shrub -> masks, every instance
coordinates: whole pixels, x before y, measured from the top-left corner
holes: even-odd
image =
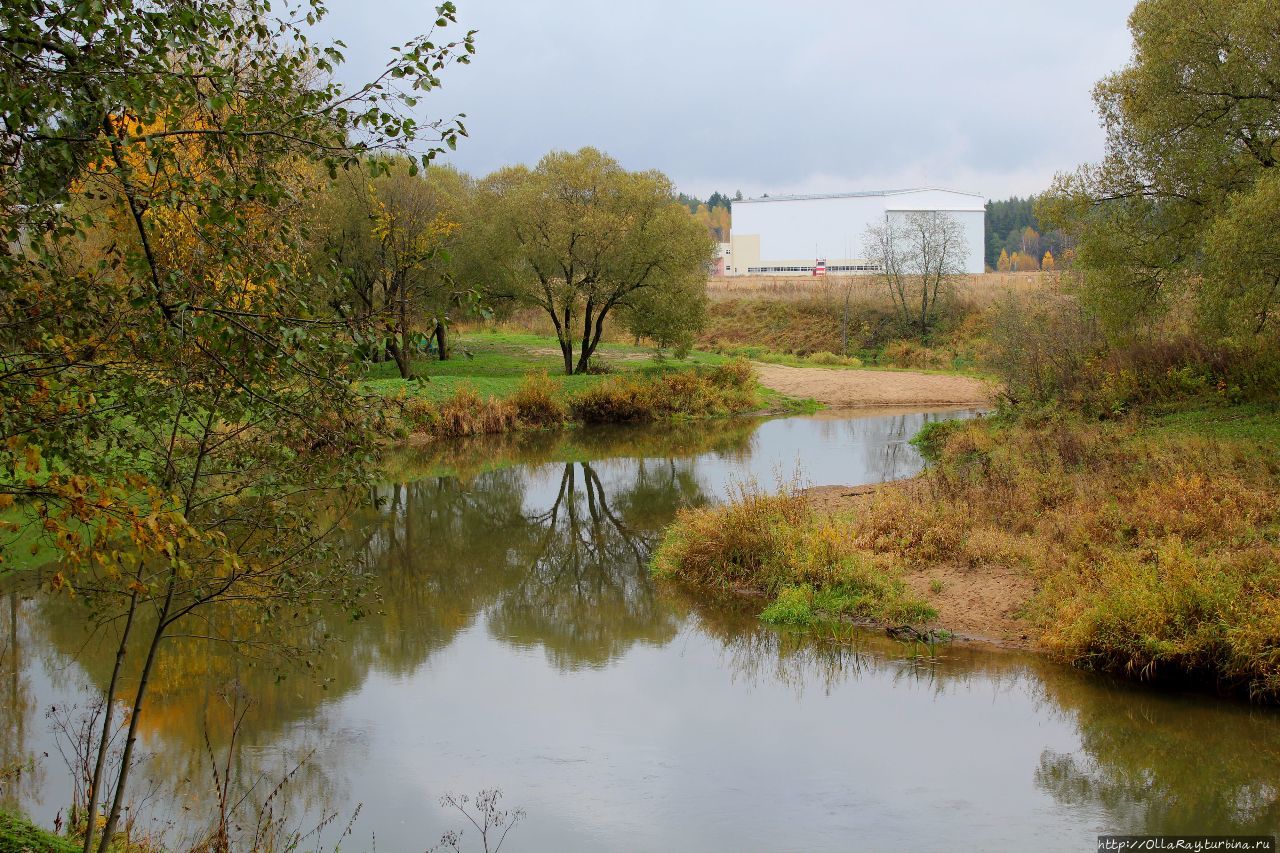
[[[544,372],[527,376],[510,400],[511,404],[515,407],[519,421],[524,425],[538,427],[555,427],[563,425],[568,417],[568,408],[557,396],[557,384]]]
[[[654,413],[651,404],[651,389],[640,380],[628,376],[609,380],[580,391],[569,399],[569,408],[574,417],[586,424],[627,423],[652,419]]]
[[[429,400],[421,397],[409,397],[401,405],[401,415],[405,423],[411,432],[433,434],[440,419],[439,408]]]
[[[714,367],[709,374],[709,378],[712,384],[722,388],[734,388],[741,389],[753,387],[756,379],[755,371],[748,360],[744,358],[736,358],[728,362]]]
[[[1043,294],[1037,297],[1009,298],[998,306],[993,324],[988,362],[1004,382],[1006,397],[1016,403],[1044,404],[1058,401],[1091,416],[1114,417],[1141,405],[1163,404],[1192,398],[1213,399],[1231,403],[1275,400],[1280,393],[1280,353],[1274,344],[1262,339],[1235,340],[1206,337],[1203,330],[1170,328],[1160,324],[1131,328],[1121,337],[1107,338],[1091,313],[1070,296]]]
[[[453,395],[438,406],[438,418],[432,432],[440,436],[467,436],[503,432],[516,427],[518,415],[515,406],[509,402],[490,398],[482,398],[470,385],[461,385]]]
[[[684,417],[703,417],[748,411],[759,406],[754,379],[756,375],[748,362],[737,360],[708,369],[669,371],[643,376],[632,374],[620,375],[580,392],[570,399],[569,406],[574,417],[587,424],[639,422]]]
[[[761,617],[774,623],[799,625],[841,617],[921,621],[937,616],[928,605],[909,596],[903,583],[884,558],[859,549],[842,525],[813,511],[803,494],[790,487],[769,495],[750,484],[737,488],[725,505],[682,510],[655,553],[652,564],[654,575],[695,585],[759,592],[775,597]]]

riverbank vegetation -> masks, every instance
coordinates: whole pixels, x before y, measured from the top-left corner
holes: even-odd
[[[791,411],[804,402],[787,399],[760,386],[748,362],[711,353],[693,352],[682,359],[669,358],[651,348],[619,343],[600,343],[595,353],[591,373],[564,374],[559,368],[561,359],[555,337],[497,331],[491,327],[455,337],[456,359],[415,362],[416,378],[403,381],[394,362],[374,364],[360,387],[375,396],[391,426],[391,437],[453,437],[533,429],[554,429],[588,424],[633,423],[729,416],[762,411]]]
[[[654,365],[596,377],[590,383],[577,383],[572,390],[543,373],[527,374],[508,395],[483,396],[465,380],[447,397],[414,396],[388,399],[388,409],[399,414],[401,433],[431,437],[459,437],[531,429],[557,429],[569,426],[639,423],[726,416],[759,411],[763,402],[752,367],[742,359],[712,366],[696,365],[677,367]]]
[[[676,580],[699,587],[764,595],[770,599],[761,617],[777,624],[808,625],[840,618],[854,618],[896,623],[926,621],[937,615],[927,604],[910,596],[890,558],[859,547],[847,528],[837,520],[813,512],[805,495],[793,486],[774,494],[762,492],[755,484],[740,484],[727,502],[716,507],[683,509],[652,559],[653,571],[659,578]]]

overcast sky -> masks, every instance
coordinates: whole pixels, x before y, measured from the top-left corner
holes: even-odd
[[[1129,59],[1128,0],[875,0],[760,2],[753,0],[554,0],[457,0],[460,32],[479,30],[473,64],[448,69],[444,89],[419,102],[424,119],[464,112],[470,134],[449,161],[477,175],[509,163],[533,163],[548,150],[597,146],[633,169],[658,168],[672,177],[681,190],[704,197],[714,190],[745,193],[827,192],[929,185],[976,192],[996,198],[1042,191],[1055,172],[1099,157],[1103,141],[1089,95],[1094,82]],[[431,26],[433,3],[406,0],[332,0],[321,34],[346,41],[349,79],[369,79],[384,65],[390,47]]]

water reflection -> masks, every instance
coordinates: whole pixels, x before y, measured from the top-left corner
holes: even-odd
[[[216,755],[226,745],[225,685],[235,681],[259,702],[248,720],[238,766],[245,778],[273,778],[308,746],[319,749],[290,790],[298,809],[316,811],[322,802],[366,804],[361,821],[387,850],[421,848],[451,824],[433,805],[440,792],[499,785],[532,816],[519,830],[520,848],[740,849],[764,846],[845,849],[853,836],[875,849],[946,836],[961,848],[1077,849],[1097,832],[1266,831],[1280,821],[1280,721],[1270,712],[1195,698],[1154,693],[1061,669],[1037,657],[956,646],[931,662],[880,636],[857,632],[817,638],[765,628],[752,602],[691,600],[651,582],[646,564],[662,530],[680,508],[717,500],[732,478],[770,478],[799,464],[814,484],[859,484],[913,474],[921,461],[907,441],[931,415],[891,413],[865,418],[808,418],[659,429],[597,430],[479,440],[402,455],[401,474],[377,489],[344,532],[344,546],[381,591],[374,617],[353,621],[336,612],[295,630],[330,634],[336,642],[308,675],[198,642],[177,640],[168,648],[144,722],[152,776],[176,805],[168,814],[198,813],[209,796],[206,734]],[[99,691],[110,673],[110,642],[95,641],[74,601],[10,596],[10,625],[3,651],[0,761],[46,752],[49,740],[40,709]],[[55,758],[4,788],[8,801],[50,821],[70,787]]]
[[[1199,696],[1174,697],[1140,691],[1075,675],[1044,680],[1045,700],[1069,719],[1080,736],[1081,749],[1075,752],[1043,751],[1035,776],[1036,783],[1064,805],[1102,808],[1111,824],[1150,834],[1235,833],[1272,834],[1280,827],[1280,747],[1276,714],[1271,710],[1224,704]]]

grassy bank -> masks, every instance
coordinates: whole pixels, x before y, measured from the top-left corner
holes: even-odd
[[[1280,697],[1280,441],[1280,413],[1267,403],[1241,406],[1208,405],[1102,422],[1059,411],[957,423],[930,430],[925,442],[937,463],[908,487],[882,490],[861,505],[826,519],[791,496],[741,495],[726,506],[685,514],[669,533],[654,564],[658,574],[697,583],[741,585],[776,596],[767,614],[790,606],[791,584],[803,585],[814,607],[844,592],[847,574],[893,579],[908,570],[946,566],[954,578],[1010,569],[1032,579],[1034,592],[1021,611],[1027,632],[1048,652],[1075,665],[1148,679],[1191,680],[1273,701]],[[891,622],[903,614],[892,585],[881,613],[871,604],[856,613]]]
[[[806,410],[805,402],[787,399],[760,387],[750,366],[744,360],[697,352],[682,360],[659,358],[651,351],[620,344],[603,345],[594,363],[594,373],[566,376],[559,369],[561,360],[553,338],[507,333],[481,333],[462,338],[451,360],[417,363],[418,379],[404,380],[391,375],[394,364],[376,364],[364,387],[384,397],[396,431],[400,436],[455,437],[604,423],[643,423],[730,416],[769,408],[780,411]]]
[[[42,829],[24,818],[5,812],[0,812],[0,853],[78,853],[80,846],[67,837],[54,834]]]
[[[741,591],[770,597],[761,617],[773,623],[807,626],[844,617],[888,622],[922,622],[937,616],[931,607],[909,595],[891,558],[862,548],[841,520],[815,514],[804,495],[790,487],[777,494],[765,494],[753,486],[743,486],[723,505],[682,510],[655,553],[652,565],[655,576],[707,589]]]

